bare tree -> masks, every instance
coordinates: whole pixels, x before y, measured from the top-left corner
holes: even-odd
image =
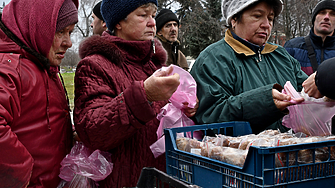
[[[296,37],[308,35],[311,27],[312,25],[311,21],[312,11],[313,7],[317,4],[318,0],[284,0],[284,8],[282,14],[282,28],[287,40]]]
[[[174,0],[158,0],[158,10],[162,9],[163,8],[172,9],[172,6],[177,2]]]
[[[61,65],[64,66],[76,66],[79,61],[78,50],[80,42],[84,39],[88,37],[93,34],[92,30],[90,26],[90,25],[92,21],[91,15],[92,17],[93,8],[97,2],[101,1],[99,0],[81,0],[79,1],[78,14],[78,22],[71,36],[72,44],[73,44],[71,48],[67,50],[64,60],[63,60]]]
[[[77,51],[78,51],[78,47],[80,42],[84,39],[88,37],[93,34],[93,32],[90,26],[91,22],[93,21],[91,17],[92,16],[93,8],[97,2],[101,1],[99,0],[92,0],[94,1],[88,0],[81,0],[79,1],[78,14],[78,23],[77,23],[74,31],[71,36],[71,38],[73,45],[71,48],[72,50]]]
[[[92,30],[90,29],[90,25],[92,21],[91,14],[92,16],[93,8],[98,1],[96,0],[90,1],[92,0],[80,0],[79,9],[78,8],[79,16],[78,14],[80,22],[76,25],[77,28],[81,34],[84,39],[92,34]]]

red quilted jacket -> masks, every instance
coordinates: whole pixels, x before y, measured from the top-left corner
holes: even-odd
[[[149,147],[157,140],[156,132],[159,124],[156,116],[167,101],[154,102],[150,107],[148,102],[142,85],[144,80],[150,76],[154,71],[163,66],[167,58],[166,52],[162,47],[160,42],[155,39],[155,55],[153,52],[152,41],[127,41],[104,32],[102,36],[93,36],[83,41],[80,47],[80,55],[82,59],[78,64],[75,77],[75,104],[74,117],[75,125],[78,135],[85,145],[92,149],[98,149],[111,152],[114,165],[112,174],[98,184],[102,187],[135,187],[142,168],[145,167],[155,167],[161,170],[165,171],[165,156],[163,155],[155,159]]]
[[[46,58],[52,44],[56,28],[56,19],[60,8],[65,0],[41,0],[37,1],[25,0],[13,0],[3,9],[2,22],[8,29],[1,28],[7,33],[6,34],[0,29],[0,187],[13,188],[19,188],[26,187],[29,182],[28,188],[56,188],[60,181],[59,175],[60,167],[60,163],[70,150],[72,143],[72,127],[69,113],[69,109],[63,87],[57,74],[57,66],[49,69],[39,67],[39,65],[47,64],[47,61],[42,61],[40,57]],[[29,48],[35,50],[38,55],[32,56],[7,37],[14,35]],[[73,1],[78,7],[78,0]],[[11,35],[7,30],[12,31]]]

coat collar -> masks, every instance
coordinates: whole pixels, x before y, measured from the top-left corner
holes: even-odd
[[[232,47],[235,52],[239,54],[243,54],[247,56],[251,56],[256,54],[255,52],[243,44],[239,41],[234,38],[231,33],[229,29],[228,29],[225,34],[225,36],[224,40]],[[278,47],[278,46],[267,43],[266,43],[263,50],[262,50],[261,54],[265,54],[270,53],[277,49]]]
[[[333,46],[335,41],[335,31],[334,34],[331,36],[327,36],[325,40],[326,41],[322,41],[322,37],[318,36],[314,33],[313,28],[311,28],[310,32],[310,36],[313,41],[313,44],[321,48],[322,47],[327,48],[325,47]]]

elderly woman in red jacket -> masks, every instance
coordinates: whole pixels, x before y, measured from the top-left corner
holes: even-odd
[[[165,65],[167,54],[160,42],[154,38],[156,32],[155,17],[157,10],[157,0],[102,0],[101,12],[109,30],[100,36],[92,36],[81,43],[79,52],[82,59],[78,64],[75,77],[75,101],[74,120],[77,133],[84,144],[90,148],[112,152],[113,171],[111,175],[98,184],[102,187],[135,187],[143,167],[153,167],[165,171],[165,156],[154,157],[149,147],[158,140],[156,133],[159,123],[156,116],[177,88],[179,84],[179,75],[164,76],[173,70],[160,71],[161,77],[151,76],[155,71]],[[196,108],[186,110],[188,117],[194,115]]]
[[[78,19],[78,0],[11,0],[9,4],[4,7],[0,23],[0,128],[0,187],[13,188],[29,187],[40,188],[56,188],[60,181],[59,174],[61,161],[71,149],[72,139],[72,128],[68,104],[63,86],[57,74],[59,65],[64,57],[66,50],[72,46],[70,36]]]

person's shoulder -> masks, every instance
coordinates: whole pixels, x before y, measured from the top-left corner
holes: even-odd
[[[284,47],[285,48],[298,48],[302,46],[305,42],[305,37],[296,37],[294,38],[293,38],[285,42]]]
[[[229,45],[224,41],[224,38],[216,42],[211,44],[204,49],[200,54],[200,55],[203,54],[203,55],[208,54],[206,55],[211,54],[224,53],[228,51],[224,49]]]
[[[20,61],[29,62],[31,62],[32,61],[25,58],[22,58],[21,54],[9,53],[0,53],[0,60],[1,58],[0,62],[1,66],[7,66],[9,67],[16,68],[20,65]]]
[[[178,50],[178,52],[182,57],[186,59],[186,57],[185,56],[181,50]]]
[[[28,59],[25,55],[26,54],[12,53],[5,53],[1,52],[0,55],[0,73],[2,77],[6,75],[14,78],[15,77],[17,78],[23,76],[21,77],[26,77],[21,75],[34,75],[40,73],[39,75],[40,75],[45,72],[38,66],[36,66],[36,61],[35,63],[32,59]]]
[[[235,52],[231,48],[225,41],[226,40],[222,39],[206,47],[199,55],[196,59],[193,66],[200,70],[197,71],[201,71],[203,67],[211,67],[208,69],[212,69],[219,64],[215,62],[220,62],[221,65],[228,63],[228,65],[231,61],[231,60],[235,58]]]
[[[80,70],[82,66],[83,67],[91,67],[92,70],[92,67],[101,67],[102,62],[104,58],[101,54],[92,54],[87,56],[86,56],[80,60],[77,66],[77,70]]]
[[[111,38],[106,36],[105,36],[94,35],[84,40],[80,43],[79,50],[79,57],[82,59],[91,60],[96,62],[95,58],[98,57],[103,58],[103,57],[107,60],[111,62],[116,63],[119,65],[118,62],[123,62],[125,58],[117,44],[113,42]]]
[[[281,54],[287,55],[288,53],[287,49],[284,47],[280,45],[276,45],[278,46],[276,50],[275,51]]]
[[[295,59],[292,56],[291,52],[290,51],[291,49],[284,48],[283,46],[276,44],[272,43],[268,43],[268,44],[275,45],[278,47],[272,52],[271,53],[273,57],[280,58],[283,60],[286,59],[285,61],[281,61],[281,62],[286,63],[291,62],[291,59]]]

